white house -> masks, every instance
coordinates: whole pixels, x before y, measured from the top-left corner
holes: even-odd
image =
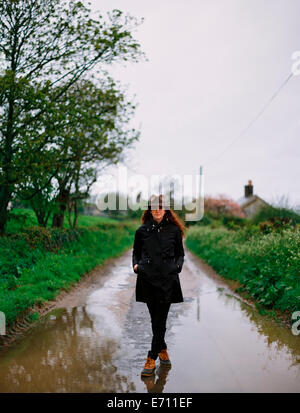
[[[247,217],[249,218],[256,214],[263,206],[269,206],[269,204],[257,195],[253,193],[253,187],[252,182],[253,181],[249,180],[247,185],[244,186],[244,196],[237,200],[237,202],[241,207]]]

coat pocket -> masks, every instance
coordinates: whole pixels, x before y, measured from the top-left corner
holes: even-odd
[[[144,271],[148,269],[151,264],[151,258],[142,258],[138,263],[137,273],[140,274],[142,274],[146,272]]]
[[[166,273],[169,274],[174,274],[179,272],[179,269],[177,265],[176,261],[174,257],[170,258],[165,261],[166,263]]]

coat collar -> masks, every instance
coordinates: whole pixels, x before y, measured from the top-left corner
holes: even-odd
[[[169,222],[169,220],[166,216],[166,213],[163,217],[163,218],[159,224],[153,217],[151,213],[150,219],[148,220],[147,225],[152,227],[155,228],[159,227],[164,226]]]

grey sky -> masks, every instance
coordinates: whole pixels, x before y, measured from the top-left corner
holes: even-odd
[[[293,63],[291,57],[293,52],[300,49],[300,0],[154,0],[150,1],[140,0],[91,0],[93,10],[104,12],[116,8],[145,20],[134,33],[150,61],[114,66],[110,73],[128,87],[129,96],[135,94],[139,104],[133,123],[135,127],[141,125],[141,140],[130,153],[128,164],[138,172],[149,176],[153,174],[198,174],[200,164],[204,166],[205,195],[225,194],[234,199],[241,197],[248,179],[252,179],[255,193],[267,201],[274,202],[283,195],[289,198],[290,204],[300,204],[299,178],[300,166],[299,158],[300,152],[299,138],[300,132],[300,76],[294,76],[282,90],[280,94],[253,127],[216,161],[214,160],[248,124],[289,74]]]

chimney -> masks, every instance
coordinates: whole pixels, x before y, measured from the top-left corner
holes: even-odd
[[[245,190],[245,198],[253,196],[253,188],[252,181],[250,180],[248,180],[248,185],[246,185],[244,186]]]

